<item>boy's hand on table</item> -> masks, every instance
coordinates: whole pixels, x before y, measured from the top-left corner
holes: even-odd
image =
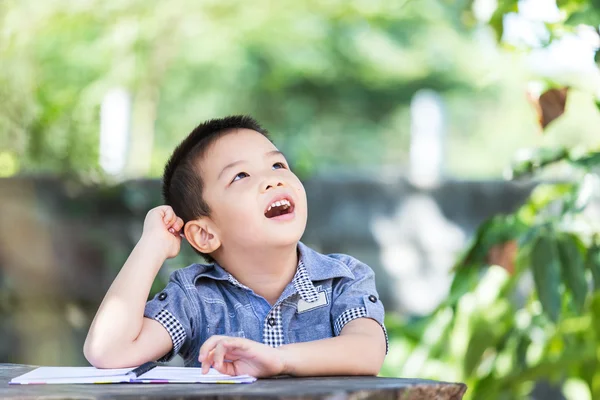
[[[267,345],[244,338],[233,337],[214,335],[205,342],[200,349],[199,360],[202,364],[202,371],[205,375],[211,366],[221,373],[229,375],[240,375],[247,374],[256,377],[267,377],[282,374],[284,370],[284,365],[280,351]]]
[[[184,225],[183,220],[177,216],[170,206],[163,205],[153,208],[147,214],[144,223],[143,232],[140,241],[152,242],[154,248],[163,252],[166,258],[173,258],[179,253],[180,249],[181,239],[180,232]]]

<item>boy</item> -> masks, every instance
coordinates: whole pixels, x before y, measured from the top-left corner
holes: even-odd
[[[167,361],[177,352],[183,356],[186,366],[202,366],[204,372],[213,367],[225,374],[248,374],[258,377],[286,374],[302,376],[317,375],[377,375],[387,351],[387,337],[383,324],[384,310],[376,292],[373,272],[368,266],[349,256],[337,254],[325,256],[312,250],[300,242],[307,221],[307,202],[303,185],[291,171],[284,157],[271,142],[266,131],[251,117],[233,116],[200,124],[175,150],[165,168],[163,180],[163,193],[166,204],[150,210],[145,218],[142,236],[108,291],[91,325],[84,347],[84,354],[91,364],[100,368],[132,367],[151,360]],[[174,272],[166,288],[146,304],[151,285],[164,261],[179,254],[182,234],[193,248],[209,260],[211,264],[195,264]]]

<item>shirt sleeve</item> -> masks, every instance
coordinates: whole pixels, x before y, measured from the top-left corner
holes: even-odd
[[[335,335],[339,336],[345,325],[351,321],[358,318],[369,318],[375,320],[382,328],[385,337],[386,345],[386,355],[388,348],[388,339],[387,332],[384,325],[384,318],[385,314],[383,305],[376,290],[374,272],[369,266],[357,260],[352,259],[349,266],[354,276],[354,279],[346,277],[340,279],[334,285],[332,293],[332,303],[331,314]]]
[[[171,276],[168,284],[162,291],[156,294],[152,300],[148,301],[145,307],[144,316],[156,320],[166,329],[170,336],[173,344],[173,349],[167,354],[156,361],[165,362],[170,360],[178,353],[190,348],[191,340],[193,335],[192,328],[192,323],[195,313],[193,312],[190,300],[178,277],[177,270]]]

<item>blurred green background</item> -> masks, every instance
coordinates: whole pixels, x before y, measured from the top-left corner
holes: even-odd
[[[529,81],[537,79],[522,56],[523,44],[498,44],[496,27],[503,13],[489,17],[495,1],[317,1],[283,2],[198,1],[176,0],[167,3],[126,0],[108,3],[92,1],[54,0],[42,2],[5,0],[0,5],[2,20],[0,91],[3,106],[0,112],[1,176],[32,173],[74,174],[96,181],[103,181],[98,161],[100,105],[107,92],[115,88],[127,89],[132,101],[131,137],[126,177],[159,177],[165,160],[174,145],[201,120],[233,113],[250,113],[267,126],[293,162],[305,174],[333,166],[403,166],[407,163],[410,134],[409,103],[417,90],[428,88],[442,95],[447,117],[447,174],[463,178],[498,177],[515,150],[541,141],[534,133],[535,119],[524,95]],[[584,93],[578,93],[571,115],[552,131],[554,140],[590,143],[599,117]],[[516,1],[501,2],[498,11],[516,11]],[[563,80],[580,74],[578,68],[563,74]],[[582,3],[572,0],[563,9]],[[474,14],[474,4],[484,10]],[[493,158],[484,149],[495,149]],[[583,89],[589,88],[582,76]]]
[[[172,148],[201,121],[230,114],[250,113],[271,131],[274,139],[303,180],[355,176],[408,178],[417,192],[432,194],[439,182],[423,186],[411,176],[420,163],[438,165],[441,182],[498,182],[521,179],[536,187],[518,206],[492,214],[475,230],[464,229],[473,240],[453,260],[455,276],[444,300],[427,314],[389,308],[390,353],[382,374],[468,382],[468,399],[549,398],[600,399],[600,350],[599,245],[597,217],[600,82],[599,55],[600,2],[596,0],[409,0],[303,1],[173,0],[168,2],[73,0],[5,0],[0,3],[0,184],[0,212],[5,228],[0,230],[0,311],[11,317],[0,330],[6,362],[81,364],[79,341],[87,328],[85,312],[67,304],[66,317],[78,334],[53,339],[76,342],[65,358],[52,358],[54,343],[50,339],[35,352],[10,352],[28,339],[18,334],[29,325],[45,328],[33,310],[39,308],[57,275],[38,266],[49,258],[51,243],[31,239],[40,225],[49,232],[79,232],[78,239],[64,239],[63,248],[76,248],[77,256],[59,254],[52,263],[57,268],[68,263],[83,267],[71,286],[90,313],[138,237],[144,212],[160,200],[156,181]],[[422,120],[440,114],[433,142],[418,143]],[[40,281],[25,287],[33,302],[27,306],[15,265],[28,264],[27,279]],[[121,105],[122,127],[101,119],[111,101]],[[59,228],[35,210],[41,203],[52,212],[69,216]],[[436,105],[419,113],[415,100],[425,93]],[[124,130],[102,150],[102,134],[112,128]],[[129,226],[117,245],[104,237],[122,234],[118,221]],[[85,267],[87,259],[111,267],[102,272]],[[193,254],[184,252],[175,268],[193,260]],[[86,233],[87,220],[98,225]],[[480,204],[463,212],[475,215]],[[44,339],[37,329],[29,338]],[[78,240],[94,243],[86,249]],[[153,290],[165,283],[162,275]]]

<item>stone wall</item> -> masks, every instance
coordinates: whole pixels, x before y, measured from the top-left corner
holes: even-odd
[[[28,363],[50,365],[86,365],[81,349],[91,320],[104,294],[141,234],[143,219],[149,209],[160,203],[160,182],[151,180],[127,182],[114,187],[84,186],[74,182],[52,178],[0,179],[0,350],[0,362]],[[363,174],[350,177],[320,176],[305,182],[309,206],[309,222],[302,241],[324,253],[340,252],[350,254],[369,264],[376,271],[378,290],[388,311],[415,314],[427,313],[446,295],[451,277],[448,270],[479,224],[492,214],[510,212],[523,202],[533,186],[498,181],[482,182],[448,181],[431,190],[419,190],[402,178],[380,178]],[[181,255],[165,264],[152,290],[158,291],[172,270],[198,261],[188,246],[184,247]]]

